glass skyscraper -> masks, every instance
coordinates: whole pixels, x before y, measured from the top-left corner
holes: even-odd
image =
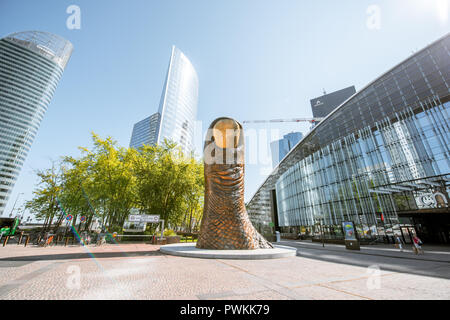
[[[7,201],[40,125],[60,79],[73,50],[72,44],[63,38],[49,33],[36,31],[16,33],[0,39],[0,215],[3,214]]]
[[[160,113],[156,113],[151,116],[145,119],[140,121],[134,125],[131,139],[130,143],[130,147],[137,149],[141,147],[145,144],[146,145],[155,145],[157,142],[157,136],[160,119]]]
[[[185,154],[189,155],[194,148],[194,128],[197,111],[198,97],[198,88],[199,84],[197,74],[192,64],[186,56],[177,48],[173,46],[167,74],[166,76],[158,112],[149,118],[137,123],[134,128],[130,144],[130,147],[138,147],[145,143],[156,144],[162,144],[165,139],[170,140],[177,143]]]
[[[291,149],[293,149],[296,144],[302,139],[303,135],[301,132],[292,132],[283,136],[283,139],[272,141],[270,145],[271,149],[272,157],[272,167],[276,167],[281,160],[288,154]]]
[[[354,222],[359,240],[364,241],[389,241],[398,234],[407,243],[411,243],[412,236],[417,234],[425,243],[450,243],[450,116],[450,33],[416,53],[384,74],[348,99],[335,109],[323,120],[282,160],[277,169],[266,180],[248,204],[248,211],[253,222],[266,232],[272,233],[269,227],[271,222],[282,232],[299,234],[314,239],[322,236],[333,241],[343,239],[343,222]]]
[[[160,125],[158,134],[157,143],[161,144],[165,139],[169,139],[179,144],[179,145],[186,154],[193,150],[194,128],[197,111],[198,97],[198,88],[199,84],[197,74],[192,64],[186,56],[177,48],[173,46],[167,74],[159,107],[159,113],[161,116]]]

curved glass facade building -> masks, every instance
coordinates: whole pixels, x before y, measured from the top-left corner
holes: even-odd
[[[186,56],[177,48],[173,46],[169,65],[159,107],[160,120],[156,138],[157,144],[162,144],[165,139],[171,140],[177,143],[182,149],[185,154],[189,154],[194,148],[194,131],[198,100],[198,89],[199,83],[197,74],[192,64]]]
[[[268,233],[273,233],[270,222],[279,230],[285,233],[299,233],[305,237],[319,238],[323,234],[326,239],[343,239],[342,222],[352,221],[356,227],[359,239],[388,241],[395,235],[401,235],[406,243],[410,243],[412,235],[416,234],[425,242],[450,243],[450,212],[449,208],[450,168],[450,35],[446,35],[393,68],[345,101],[314,128],[284,159],[262,185],[248,204],[248,210],[253,222]]]
[[[16,33],[0,39],[0,215],[2,215],[10,193],[18,176],[45,113],[54,93],[60,78],[71,55],[73,48],[72,44],[61,37],[46,32],[30,31],[28,32]]]

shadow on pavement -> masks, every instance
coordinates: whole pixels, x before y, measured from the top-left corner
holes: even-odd
[[[411,259],[400,259],[396,257],[391,257],[375,255],[368,255],[356,254],[349,252],[338,252],[333,250],[302,248],[297,247],[297,257],[317,260],[335,263],[362,267],[377,266],[383,271],[390,271],[402,273],[406,273],[416,275],[450,279],[450,263],[445,261],[441,262],[421,260]]]
[[[57,254],[43,255],[25,256],[21,256],[2,258],[1,257],[0,262],[5,261],[35,261],[58,260],[86,259],[90,259],[94,258],[98,259],[107,258],[120,258],[118,257],[127,258],[131,257],[160,256],[165,255],[159,251],[141,251],[119,252],[107,252],[79,253]]]

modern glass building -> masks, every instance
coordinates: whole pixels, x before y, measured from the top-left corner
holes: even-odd
[[[140,136],[145,138],[131,139],[130,146],[137,145],[139,146],[148,141],[151,144],[162,144],[165,139],[170,140],[177,143],[186,155],[189,155],[194,148],[194,133],[197,110],[198,98],[198,77],[194,67],[187,57],[177,48],[173,46],[170,60],[161,98],[158,113],[150,117],[150,121],[144,120],[136,124],[132,136],[135,136],[135,128],[136,130],[136,137]],[[158,123],[153,125],[154,119],[157,119]],[[148,139],[145,132],[149,133]]]
[[[289,152],[302,138],[303,136],[301,132],[291,132],[291,133],[284,135],[282,139],[274,141],[270,143],[272,158],[272,163],[273,167],[277,166],[278,164]]]
[[[314,128],[283,160],[261,186],[248,204],[248,211],[254,223],[267,233],[274,233],[270,226],[274,222],[275,228],[285,233],[299,233],[306,237],[323,237],[336,240],[343,238],[342,222],[352,221],[355,225],[359,239],[388,241],[395,235],[401,235],[406,243],[410,243],[412,235],[416,234],[426,243],[450,243],[450,217],[449,202],[450,180],[450,35],[448,34],[410,57],[390,70],[345,101]]]
[[[73,48],[72,44],[63,38],[49,33],[36,31],[16,33],[0,39],[0,215],[2,215],[12,189],[19,174],[26,157],[67,63],[71,55]]]
[[[159,113],[161,116],[160,125],[157,140],[158,144],[162,144],[165,138],[177,142],[185,154],[189,154],[194,149],[194,128],[197,111],[198,97],[198,89],[199,83],[197,74],[192,64],[186,56],[177,48],[173,46],[167,74],[159,107]]]
[[[155,145],[157,141],[157,134],[159,130],[160,117],[160,113],[156,113],[151,116],[145,119],[140,121],[134,125],[131,139],[130,143],[130,147],[137,149],[141,147],[145,144],[146,145]]]

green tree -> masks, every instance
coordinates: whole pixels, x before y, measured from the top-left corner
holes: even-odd
[[[160,146],[144,146],[139,150],[121,147],[110,137],[103,139],[92,132],[93,149],[79,148],[82,154],[78,157],[64,157],[57,175],[55,165],[51,169],[39,172],[40,186],[34,193],[34,198],[27,204],[27,208],[34,212],[37,217],[45,217],[50,223],[58,210],[56,203],[56,196],[60,200],[66,212],[72,214],[75,222],[80,215],[86,216],[85,229],[95,217],[100,218],[104,226],[108,227],[109,231],[119,231],[133,208],[139,209],[139,213],[157,215],[166,221],[166,226],[191,232],[193,227],[197,228],[202,215],[204,185],[203,164],[192,158],[186,158],[174,142],[166,141]]]
[[[60,198],[61,201],[66,213],[71,213],[74,217],[74,222],[80,216],[86,216],[86,222],[84,226],[85,231],[93,219],[95,213],[90,206],[89,200],[85,190],[91,190],[92,180],[88,173],[89,162],[85,159],[77,159],[70,157],[64,158],[63,177],[63,181],[62,190]]]
[[[55,166],[55,162],[53,162],[51,169],[37,171],[37,175],[39,180],[37,187],[33,192],[33,199],[26,202],[24,208],[35,214],[36,219],[40,220],[44,218],[44,225],[42,231],[42,233],[46,232],[51,226],[55,217],[58,217],[59,210],[57,200],[58,195],[60,194],[62,182],[62,176],[59,170]]]
[[[93,142],[94,146],[92,152],[86,148],[80,148],[82,152],[82,156],[80,159],[66,158],[66,162],[72,165],[73,186],[78,188],[78,192],[75,190],[76,198],[84,203],[79,206],[79,208],[90,210],[90,219],[94,215],[94,211],[102,218],[103,224],[113,227],[120,227],[122,226],[135,202],[135,195],[134,191],[136,178],[132,173],[132,160],[136,153],[131,149],[122,148],[117,146],[117,142],[110,137],[102,139],[94,133],[92,133]]]
[[[140,150],[139,156],[135,158],[134,168],[137,179],[137,195],[138,205],[144,214],[153,214],[158,215],[167,222],[169,226],[179,227],[185,220],[188,214],[193,214],[197,211],[193,206],[198,206],[198,202],[194,198],[203,192],[203,176],[198,176],[199,168],[199,164],[193,159],[187,159],[176,145],[170,141],[166,141],[160,146],[143,146]]]

